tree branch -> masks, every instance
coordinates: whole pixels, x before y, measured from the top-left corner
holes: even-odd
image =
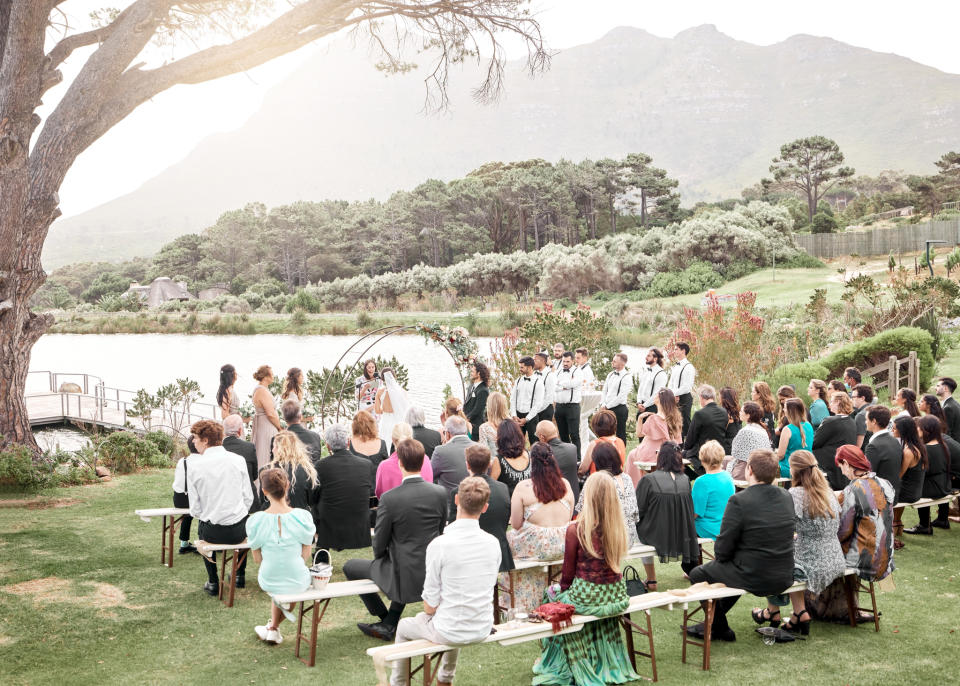
[[[109,25],[78,34],[69,35],[58,42],[47,55],[48,60],[47,69],[52,70],[58,67],[77,49],[91,45],[102,43],[112,32],[116,24],[116,22]]]

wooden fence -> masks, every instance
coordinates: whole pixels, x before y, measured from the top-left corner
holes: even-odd
[[[892,402],[900,388],[908,388],[914,391],[919,396],[921,392],[919,388],[919,361],[915,351],[910,351],[906,358],[898,359],[896,355],[891,355],[888,360],[862,371],[863,376],[868,376],[874,379],[873,389],[889,388],[889,398]],[[885,374],[886,378],[877,381],[877,375]],[[907,368],[905,376],[901,371],[903,367]]]
[[[926,240],[943,240],[951,247],[960,243],[960,220],[928,222],[916,225],[909,225],[858,232],[848,232],[828,234],[793,234],[796,244],[814,257],[826,259],[850,255],[871,256],[889,255],[892,251],[895,255],[923,250]]]

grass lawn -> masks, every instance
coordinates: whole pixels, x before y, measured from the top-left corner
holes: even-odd
[[[741,292],[750,291],[757,293],[757,305],[764,307],[772,307],[806,302],[817,288],[826,288],[829,301],[838,301],[843,290],[843,283],[835,278],[839,276],[834,268],[800,268],[796,269],[777,269],[775,275],[772,269],[763,269],[736,280],[724,284],[716,289],[717,294],[736,294]],[[699,306],[704,294],[699,294],[676,296],[669,298],[657,299],[658,304],[667,308],[674,306]]]
[[[205,574],[199,556],[177,556],[172,570],[158,564],[159,521],[146,525],[132,514],[135,508],[166,505],[169,499],[172,470],[117,478],[109,484],[60,490],[48,496],[67,501],[46,509],[0,508],[0,683],[13,684],[145,683],[149,684],[270,683],[281,677],[285,683],[373,685],[375,672],[364,650],[378,643],[359,634],[354,623],[368,620],[359,598],[345,598],[332,602],[320,630],[317,668],[307,668],[293,657],[291,625],[284,623],[285,644],[271,647],[257,641],[252,628],[267,618],[268,599],[257,587],[255,565],[248,566],[247,585],[231,610],[201,592]],[[883,616],[879,635],[865,624],[855,629],[838,625],[814,624],[810,641],[767,647],[761,643],[748,612],[760,599],[746,596],[731,612],[731,622],[739,637],[735,644],[716,643],[709,677],[695,664],[680,664],[680,612],[653,611],[660,679],[666,683],[705,682],[740,686],[745,679],[827,684],[922,683],[956,674],[954,659],[960,646],[960,526],[954,529],[907,541],[907,547],[896,555],[896,591],[879,595]],[[496,645],[465,649],[455,683],[459,685],[529,685],[532,665],[539,652],[535,643],[504,648]],[[678,564],[660,565],[661,589],[685,587]],[[348,557],[370,555],[368,550],[334,554],[336,577]],[[907,525],[915,523],[916,515],[908,510]]]

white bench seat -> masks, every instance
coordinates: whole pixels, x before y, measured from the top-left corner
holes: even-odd
[[[133,511],[141,520],[148,523],[158,517],[162,519],[161,544],[161,564],[169,568],[173,567],[174,553],[174,536],[180,525],[184,516],[189,515],[189,508],[163,508],[141,509]]]
[[[894,505],[894,509],[910,507],[915,509],[927,507],[934,507],[943,504],[950,504],[958,497],[958,493],[952,493],[936,499],[926,498],[921,498],[915,502],[911,503],[898,503]]]
[[[877,606],[874,582],[866,582],[858,576],[858,571],[854,568],[846,568],[843,575],[848,609],[849,622],[852,627],[856,627],[858,623],[856,613],[863,612],[872,615],[876,632],[879,632],[879,614]],[[788,594],[807,590],[807,583],[803,581],[797,581],[782,594]],[[860,594],[868,594],[871,601],[871,608],[859,608],[858,598]]]
[[[334,598],[345,597],[369,593],[378,593],[379,589],[374,581],[367,579],[329,583],[321,590],[311,588],[298,593],[273,595],[273,599],[278,603],[284,605],[301,602],[310,602]]]
[[[194,544],[200,554],[208,560],[217,552],[221,552],[219,565],[216,560],[210,560],[219,566],[219,599],[223,600],[227,607],[233,607],[235,596],[237,571],[239,565],[247,555],[251,545],[246,541],[238,543],[212,543],[197,539]],[[232,564],[232,572],[227,581],[226,569],[228,564]]]

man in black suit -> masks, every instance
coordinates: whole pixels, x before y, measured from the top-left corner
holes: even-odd
[[[580,488],[577,471],[578,467],[576,446],[570,443],[565,443],[560,440],[556,425],[550,421],[540,421],[536,428],[536,435],[539,441],[549,445],[560,469],[562,474],[570,484],[573,494],[574,502],[578,500]]]
[[[465,455],[465,451],[471,446],[475,444],[467,434],[467,422],[461,417],[454,415],[447,418],[444,429],[447,440],[443,445],[437,446],[434,450],[431,462],[434,483],[444,487],[448,493],[454,491],[462,480],[468,476]]]
[[[222,444],[227,451],[240,456],[244,459],[253,494],[258,493],[257,481],[259,472],[255,445],[251,442],[245,440],[239,437],[243,431],[243,420],[241,416],[236,414],[225,417],[223,423],[225,437]],[[253,507],[257,507],[257,502],[255,497]]]
[[[426,457],[431,458],[436,447],[440,445],[443,441],[442,436],[439,431],[425,427],[425,414],[422,408],[415,406],[411,406],[407,412],[405,421],[411,426],[414,439],[421,442],[424,447]]]
[[[694,413],[683,445],[685,458],[690,460],[691,464],[687,469],[692,479],[705,473],[699,459],[699,451],[703,444],[710,440],[715,440],[722,445],[724,444],[729,415],[725,409],[715,402],[717,392],[711,385],[702,385],[698,391],[701,409]]]
[[[442,533],[447,519],[447,493],[442,487],[424,482],[420,474],[424,458],[423,445],[414,439],[403,439],[396,447],[403,481],[401,485],[387,492],[380,498],[373,542],[374,560],[351,559],[343,565],[343,572],[348,580],[371,579],[391,601],[389,611],[377,593],[360,595],[369,613],[379,618],[376,624],[358,623],[358,627],[365,635],[389,641],[394,639],[396,628],[406,604],[420,601],[425,577],[425,556],[428,543]]]
[[[874,399],[874,393],[871,386],[864,384],[858,384],[853,386],[850,393],[850,397],[854,410],[851,416],[855,419],[857,436],[856,443],[857,447],[864,451],[869,443],[871,437],[871,433],[866,427],[866,410],[873,405]]]
[[[509,523],[511,511],[511,501],[506,484],[493,480],[488,473],[492,458],[489,449],[485,446],[473,443],[466,450],[466,464],[470,476],[482,478],[490,488],[490,496],[487,510],[480,515],[479,525],[482,530],[494,536],[500,544],[501,560],[499,571],[503,572],[515,569],[512,553],[506,538],[506,530]],[[454,522],[458,514],[455,500],[459,486],[449,493],[447,523]]]
[[[876,475],[888,481],[894,489],[896,502],[900,490],[901,482],[900,472],[903,454],[903,450],[899,440],[894,437],[889,430],[889,426],[891,419],[891,412],[887,407],[878,405],[868,407],[865,411],[866,429],[873,434],[865,448],[864,453]]]
[[[282,415],[289,431],[295,434],[304,445],[311,460],[315,463],[322,457],[322,442],[320,436],[315,432],[308,429],[302,425],[302,412],[300,402],[291,399],[284,402],[281,409]],[[271,460],[273,460],[273,449],[271,440]]]
[[[464,403],[463,411],[471,425],[470,437],[475,442],[479,440],[479,428],[486,420],[486,406],[489,395],[489,382],[490,372],[486,365],[481,362],[477,361],[471,364],[470,372],[471,376],[471,384],[467,392],[467,396]]]
[[[953,379],[949,377],[941,377],[935,388],[936,395],[940,399],[947,423],[947,433],[956,441],[960,441],[960,404],[952,395],[956,390],[957,386],[957,382]]]
[[[317,536],[317,547],[336,550],[365,548],[371,545],[369,521],[371,482],[370,463],[368,459],[355,455],[347,447],[351,434],[350,427],[344,423],[337,423],[328,427],[325,432],[325,438],[331,452],[328,457],[314,461],[318,476],[318,498],[314,514]]]
[[[753,594],[764,596],[778,595],[793,584],[794,556],[794,507],[792,497],[785,489],[772,485],[780,473],[777,459],[771,450],[757,449],[750,454],[745,472],[749,487],[729,498],[723,515],[721,529],[714,546],[715,559],[689,571],[690,582],[722,583],[729,587],[744,589]],[[716,600],[711,638],[726,641],[735,641],[737,636],[729,626],[726,615],[739,598],[735,596]],[[688,635],[702,638],[704,630],[702,623],[687,628]]]

